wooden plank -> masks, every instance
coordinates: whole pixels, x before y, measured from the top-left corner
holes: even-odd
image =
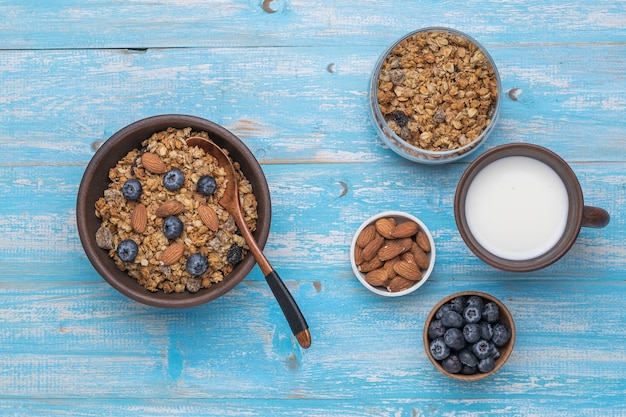
[[[19,417],[52,413],[56,416],[97,417],[106,417],[131,414],[140,417],[171,417],[269,415],[280,417],[302,416],[313,417],[347,416],[360,417],[428,416],[441,417],[453,414],[465,416],[474,415],[528,416],[569,415],[572,409],[561,403],[559,398],[538,398],[533,401],[527,401],[517,398],[509,398],[505,404],[486,399],[460,399],[450,400],[438,399],[430,400],[413,397],[405,400],[400,400],[390,397],[385,399],[331,400],[290,400],[286,408],[283,401],[246,399],[230,400],[207,400],[203,399],[183,400],[173,399],[145,400],[129,403],[123,400],[56,400],[50,401],[40,400],[28,402],[12,400],[0,406],[0,410],[10,415]],[[624,407],[606,407],[600,399],[573,401],[577,415],[582,417],[603,415],[609,417],[624,416]],[[598,413],[601,408],[603,414]]]
[[[86,164],[93,154],[93,147],[127,124],[147,116],[166,113],[185,113],[207,118],[225,126],[241,137],[263,163],[326,163],[400,161],[393,153],[386,150],[374,131],[368,112],[368,86],[370,74],[381,48],[339,46],[314,48],[175,49],[151,50],[144,54],[130,54],[122,50],[0,51],[2,81],[0,88],[0,165],[27,164]],[[613,45],[595,45],[590,56],[587,45],[554,46],[542,48],[497,46],[491,50],[500,68],[504,93],[514,88],[519,90],[515,101],[504,95],[500,118],[487,146],[511,142],[531,142],[550,147],[569,161],[624,161],[626,147],[620,146],[626,134],[622,118],[626,88],[622,75],[626,44]]]
[[[388,45],[407,32],[424,27],[443,25],[463,30],[485,43],[556,44],[566,42],[622,42],[625,34],[623,1],[605,0],[555,4],[538,1],[472,1],[461,6],[453,2],[397,0],[350,2],[286,0],[242,2],[187,0],[172,2],[122,1],[85,2],[74,0],[24,3],[18,0],[4,1],[0,5],[2,47],[11,49],[110,48],[197,47],[337,45]],[[265,12],[261,6],[267,2],[274,13]]]

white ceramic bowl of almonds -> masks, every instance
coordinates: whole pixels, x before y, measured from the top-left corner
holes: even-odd
[[[356,276],[363,286],[372,292],[383,296],[392,297],[402,296],[414,292],[427,281],[434,268],[436,256],[435,243],[431,233],[424,223],[416,217],[408,213],[397,211],[385,211],[369,218],[358,228],[351,243],[350,256],[352,268]]]
[[[492,132],[498,117],[502,94],[500,78],[495,63],[484,47],[468,35],[450,28],[432,27],[414,31],[401,38],[385,50],[374,67],[370,85],[370,111],[376,131],[386,145],[396,153],[411,161],[428,164],[449,163],[469,155],[477,150]]]

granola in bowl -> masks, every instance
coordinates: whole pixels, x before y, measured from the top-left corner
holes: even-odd
[[[477,149],[491,132],[498,117],[501,93],[500,78],[494,62],[486,50],[476,41],[462,32],[445,28],[426,28],[409,33],[387,49],[381,56],[373,72],[370,87],[370,108],[377,132],[383,140],[393,151],[406,158],[420,163],[437,163],[450,162],[465,156]]]
[[[186,146],[186,138],[193,136],[210,137],[206,131],[193,131],[192,127],[178,128],[171,127],[155,133],[141,143],[141,148],[130,150],[109,172],[109,186],[95,204],[96,215],[102,222],[95,236],[98,246],[107,251],[117,266],[149,291],[169,293],[195,292],[223,281],[247,253],[248,248],[232,218],[219,202],[226,185],[226,175],[214,158],[199,148]],[[258,218],[257,201],[250,183],[241,170],[238,161],[233,161],[237,172],[240,197],[245,218],[249,228],[254,232]]]

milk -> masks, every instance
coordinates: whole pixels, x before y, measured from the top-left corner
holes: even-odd
[[[483,168],[472,181],[466,194],[465,213],[470,232],[483,247],[494,255],[510,260],[525,260],[534,258],[543,254],[549,250],[559,241],[565,229],[569,206],[566,188],[557,173],[546,164],[533,158],[522,156],[511,156],[496,160]]]

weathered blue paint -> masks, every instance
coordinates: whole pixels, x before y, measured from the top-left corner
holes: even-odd
[[[264,12],[261,0],[242,2],[179,0],[170,1],[30,2],[0,1],[0,414],[4,416],[371,416],[626,416],[626,266],[624,204],[626,197],[626,2],[611,0],[560,2],[518,1],[389,1],[340,2],[277,0],[268,3],[275,13]],[[144,117],[166,113],[184,113],[204,117],[226,126],[243,139],[261,162],[272,192],[273,224],[265,253],[295,296],[311,328],[313,346],[301,351],[257,267],[240,286],[219,300],[187,310],[167,311],[140,305],[121,296],[97,275],[83,253],[75,227],[75,197],[83,171],[99,143],[127,124]],[[367,95],[370,73],[380,53],[401,35],[423,26],[446,25],[468,32],[488,48],[499,69],[505,94],[497,127],[485,148],[516,141],[537,143],[560,153],[578,175],[588,204],[605,207],[613,217],[605,230],[584,229],[570,252],[558,263],[534,273],[512,274],[494,270],[471,255],[456,230],[452,208],[455,186],[468,161],[433,167],[408,163],[383,146],[369,121]],[[518,335],[512,357],[494,377],[468,385],[444,377],[426,359],[421,338],[423,322],[433,304],[450,293],[470,289],[488,292],[504,301],[514,315]],[[351,236],[365,218],[383,210],[404,210],[419,216],[432,230],[438,248],[437,265],[430,281],[417,292],[401,299],[383,299],[365,290],[353,276],[348,258]]]

